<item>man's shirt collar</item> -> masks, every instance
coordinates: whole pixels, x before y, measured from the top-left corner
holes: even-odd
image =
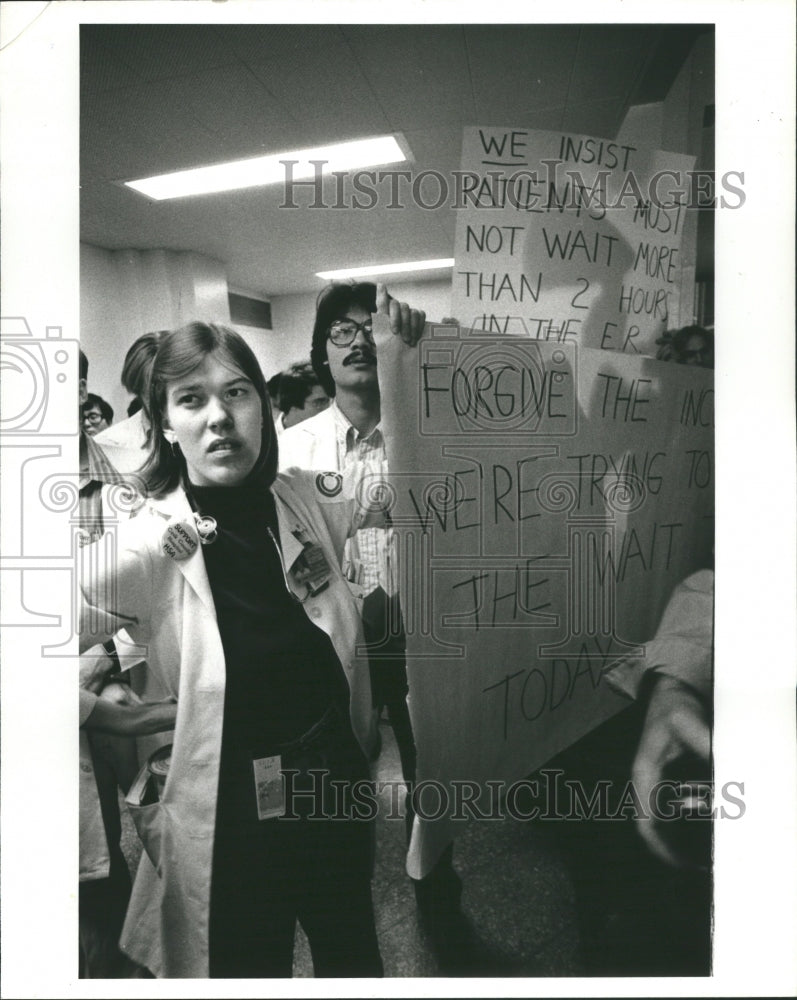
[[[339,407],[334,397],[330,405],[333,416],[338,440],[344,443],[348,449],[361,441],[376,445],[380,443],[382,438],[381,423],[380,421],[368,435],[361,435]]]

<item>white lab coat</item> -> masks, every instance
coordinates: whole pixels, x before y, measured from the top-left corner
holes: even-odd
[[[284,429],[279,440],[279,466],[282,471],[292,467],[304,469],[327,470],[338,470],[340,465],[337,442],[337,430],[334,409],[332,404],[320,413],[289,428]]]
[[[154,672],[167,693],[177,698],[178,708],[169,775],[159,803],[133,808],[134,819],[145,846],[120,943],[125,953],[160,977],[207,977],[209,905],[225,687],[224,656],[201,546],[187,559],[173,560],[160,547],[169,519],[191,522],[191,511],[182,489],[161,500],[148,502],[137,517],[119,526],[114,560],[102,560],[82,583],[84,620],[82,642],[87,647],[125,626],[133,641],[146,644],[148,669]],[[317,488],[315,474],[297,471],[279,476],[273,486],[283,557],[291,587],[301,597],[305,592],[291,577],[290,569],[303,548],[292,532],[298,528],[321,545],[333,572],[328,588],[303,603],[308,616],[330,636],[349,683],[352,728],[365,753],[370,755],[375,735],[367,659],[354,656],[363,641],[356,606],[338,567],[346,537],[357,528],[354,503],[345,490],[330,500]]]
[[[96,435],[95,440],[102,448],[109,460],[121,474],[137,473],[147,456],[147,421],[142,409],[132,416],[112,425]]]

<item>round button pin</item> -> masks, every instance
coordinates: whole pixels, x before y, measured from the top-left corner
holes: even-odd
[[[199,541],[195,528],[184,521],[174,521],[169,523],[165,530],[162,540],[162,548],[165,554],[178,561],[188,558],[196,551]]]
[[[336,472],[325,472],[323,473],[318,473],[315,480],[317,490],[325,497],[329,498],[333,498],[339,495],[342,490],[342,476]]]

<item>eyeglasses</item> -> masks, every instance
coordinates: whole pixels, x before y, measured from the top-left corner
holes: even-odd
[[[95,411],[89,412],[84,412],[82,417],[83,422],[87,422],[93,424],[97,424],[102,421],[103,417],[102,413]]]
[[[368,341],[373,344],[373,332],[371,319],[361,323],[348,319],[342,319],[332,323],[328,331],[328,337],[335,346],[346,347],[353,343],[358,333],[362,331]]]

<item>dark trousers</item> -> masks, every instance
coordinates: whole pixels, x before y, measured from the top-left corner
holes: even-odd
[[[210,928],[210,976],[221,978],[268,978],[291,977],[296,920],[308,936],[316,977],[380,977],[383,971],[375,929],[370,882],[371,824],[354,820],[265,820],[261,830],[217,832],[217,847],[213,878]]]
[[[409,786],[416,781],[417,754],[407,702],[408,686],[406,667],[406,643],[398,595],[390,597],[380,586],[365,598],[362,615],[364,635],[368,652],[369,667],[373,704],[378,709],[387,708],[390,723],[393,729],[401,761],[403,778]]]
[[[366,597],[363,610],[363,624],[369,659],[369,666],[374,707],[387,707],[399,753],[404,781],[410,790],[405,800],[406,834],[409,843],[415,813],[413,789],[417,776],[417,752],[407,703],[408,685],[406,669],[406,642],[398,595],[388,596],[382,588],[378,588]],[[453,867],[453,843],[448,845],[431,872],[421,880],[413,880],[418,904],[423,914],[433,913],[435,921],[459,909],[461,894],[461,881]]]
[[[301,747],[279,748],[283,771],[290,771],[285,817],[257,820],[251,767],[246,775],[235,767],[226,768],[223,752],[214,852],[209,935],[210,976],[217,978],[274,978],[291,976],[296,923],[298,919],[308,938],[316,977],[378,977],[384,974],[375,929],[371,890],[374,831],[373,821],[359,816],[350,793],[353,782],[369,782],[368,765],[346,722]]]

